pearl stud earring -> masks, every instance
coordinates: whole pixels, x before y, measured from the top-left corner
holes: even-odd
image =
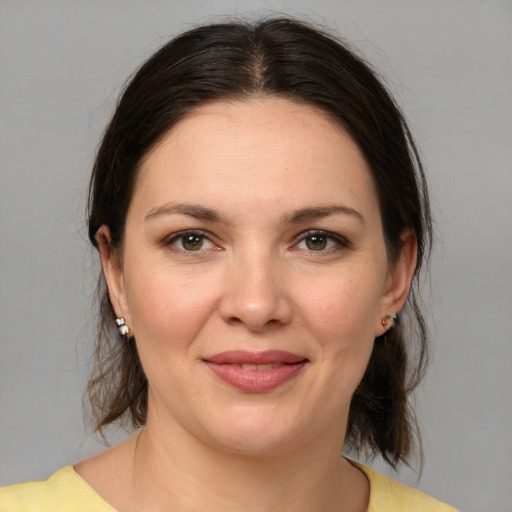
[[[121,336],[125,337],[130,331],[130,329],[127,324],[126,326],[125,319],[123,317],[117,318],[116,318],[115,322],[118,327],[119,332]]]
[[[381,324],[382,322],[383,327],[387,330],[394,326],[396,319],[398,318],[396,313],[391,313],[393,314],[386,315],[386,317],[382,319]]]

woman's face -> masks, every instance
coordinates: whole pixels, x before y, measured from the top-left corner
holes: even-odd
[[[192,436],[217,447],[245,453],[272,453],[315,439],[343,438],[352,394],[364,374],[376,336],[383,334],[382,318],[402,307],[407,295],[414,262],[414,240],[405,242],[404,256],[391,268],[387,259],[376,189],[366,162],[353,140],[318,111],[285,99],[269,98],[238,102],[219,102],[202,107],[173,127],[144,160],[128,213],[122,262],[116,260],[103,242],[101,250],[112,301],[118,316],[124,316],[134,335],[149,385],[148,429],[156,423],[169,434]],[[101,235],[108,240],[108,230],[102,227]]]

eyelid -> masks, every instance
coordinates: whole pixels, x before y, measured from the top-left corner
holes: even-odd
[[[330,240],[334,240],[339,246],[338,248],[332,248],[317,252],[321,253],[322,252],[328,252],[333,249],[335,250],[339,248],[349,248],[351,245],[350,241],[345,237],[339,234],[324,230],[320,229],[311,229],[301,233],[296,237],[294,242],[292,246],[292,249],[309,237],[314,236],[324,236]]]
[[[180,231],[175,232],[168,236],[163,239],[162,244],[167,247],[172,246],[177,250],[185,253],[202,252],[206,249],[195,251],[187,251],[184,249],[179,248],[174,245],[181,238],[188,235],[194,235],[202,237],[207,241],[214,245],[216,250],[220,249],[219,244],[215,242],[212,235],[206,231],[199,229],[185,229]]]
[[[311,229],[300,233],[295,238],[290,249],[295,250],[297,249],[297,245],[309,237],[316,236],[321,236],[335,242],[339,247],[333,247],[317,252],[322,253],[330,252],[342,248],[349,248],[351,245],[350,241],[345,237],[339,234],[320,229]],[[194,235],[202,237],[213,245],[215,250],[219,250],[222,248],[219,244],[209,232],[199,229],[185,229],[173,233],[162,240],[162,245],[167,247],[170,246],[174,246],[176,250],[183,252],[192,253],[196,251],[188,251],[179,248],[174,245],[180,238],[189,235]],[[200,250],[196,252],[203,252],[205,249]]]

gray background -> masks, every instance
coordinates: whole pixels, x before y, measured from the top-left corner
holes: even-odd
[[[0,484],[44,478],[59,468],[101,448],[88,434],[82,418],[81,402],[91,342],[89,304],[97,267],[85,241],[84,218],[86,184],[94,150],[122,83],[141,61],[173,34],[212,19],[212,15],[285,12],[327,23],[353,42],[385,76],[406,111],[425,160],[432,189],[439,242],[432,264],[431,326],[434,333],[435,360],[418,395],[418,411],[424,434],[426,461],[422,479],[404,468],[397,477],[466,511],[504,512],[512,510],[512,414],[511,409],[512,367],[512,186],[511,179],[512,1],[438,0],[193,1],[46,1],[0,0]]]

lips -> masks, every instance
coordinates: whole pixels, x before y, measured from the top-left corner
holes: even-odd
[[[281,386],[298,375],[306,365],[308,360],[302,356],[290,352],[275,350],[260,352],[238,351],[229,351],[207,357],[203,361],[215,375],[225,382],[242,391],[254,393],[268,392]]]

